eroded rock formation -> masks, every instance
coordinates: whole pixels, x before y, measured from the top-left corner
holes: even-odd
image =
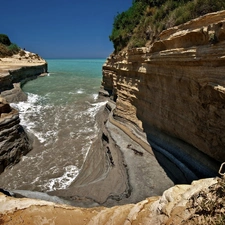
[[[31,144],[23,128],[20,124],[19,114],[17,110],[11,108],[4,98],[0,97],[0,173],[3,172],[6,167],[14,164],[18,162],[22,156],[23,155],[24,155],[31,150]]]
[[[225,115],[225,106],[224,102],[225,96],[225,55],[224,51],[225,43],[225,11],[218,12],[206,15],[182,25],[175,27],[162,32],[158,40],[146,47],[135,49],[131,49],[125,50],[117,54],[112,54],[107,60],[103,67],[103,79],[102,84],[105,90],[109,92],[116,103],[116,108],[114,115],[117,119],[124,118],[130,121],[146,132],[153,148],[157,149],[158,145],[161,149],[160,155],[164,150],[184,164],[192,159],[204,164],[203,167],[208,168],[213,164],[203,160],[209,156],[219,162],[223,162],[225,159],[224,145],[225,146],[224,130],[225,124],[223,119]],[[204,173],[204,168],[199,174],[200,178]],[[216,163],[212,171],[217,171]],[[200,170],[201,166],[192,170]],[[192,167],[189,162],[188,168]]]

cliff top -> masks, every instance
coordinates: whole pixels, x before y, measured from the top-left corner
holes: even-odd
[[[17,46],[16,44],[12,43],[8,36],[4,34],[0,34],[0,77],[4,76],[8,74],[10,70],[19,69],[20,67],[29,66],[41,65],[46,63],[38,54],[32,53],[28,51],[26,51]]]
[[[17,69],[21,67],[27,66],[31,66],[42,65],[46,63],[46,61],[37,54],[29,52],[30,51],[20,50],[19,53],[15,54],[11,56],[3,57],[0,58],[0,77],[4,76],[4,75],[8,74],[8,71],[11,70]]]

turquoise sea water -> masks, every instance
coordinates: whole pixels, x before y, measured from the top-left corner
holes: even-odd
[[[80,99],[82,100],[91,97],[95,97],[98,92],[100,85],[102,74],[101,72],[104,61],[103,59],[61,59],[63,60],[55,59],[47,59],[48,64],[49,76],[28,83],[24,86],[23,90],[30,93],[37,94],[44,97],[46,101],[50,100],[49,101],[54,104],[67,104],[76,101]]]
[[[100,102],[97,98],[99,89],[101,84],[103,59],[48,59],[48,76],[39,78],[31,81],[24,85],[23,89],[28,95],[28,101],[16,104],[12,104],[13,107],[18,108],[20,115],[21,123],[31,136],[33,140],[33,150],[25,156],[22,159],[18,164],[3,173],[0,177],[0,186],[9,190],[17,189],[41,191],[45,192],[54,190],[65,189],[74,181],[80,170],[93,140],[99,129],[95,120],[95,116],[100,107],[106,102]]]

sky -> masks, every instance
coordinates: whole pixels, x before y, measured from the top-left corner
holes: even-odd
[[[127,10],[132,4],[132,0],[52,0],[5,0],[1,2],[0,23],[0,33],[7,34],[12,42],[27,50],[38,54],[45,59],[50,58],[107,58],[113,51],[113,43],[109,41],[109,35],[111,34],[114,18],[117,14]]]

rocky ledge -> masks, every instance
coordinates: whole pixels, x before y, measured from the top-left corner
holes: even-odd
[[[25,82],[30,79],[37,77],[39,75],[47,72],[47,65],[46,61],[41,58],[37,55],[33,53],[23,51],[23,57],[20,53],[9,58],[0,58],[0,173],[4,171],[5,168],[10,166],[18,162],[20,158],[32,149],[32,146],[26,133],[20,123],[19,115],[18,111],[10,107],[9,103],[14,102],[26,100],[26,95],[22,91],[20,87],[21,82]]]
[[[224,180],[211,178],[193,182],[192,185],[177,185],[165,191],[161,197],[150,197],[136,204],[130,204],[108,208],[103,207],[89,208],[90,209],[72,207],[67,205],[61,205],[50,202],[39,200],[21,198],[21,199],[13,198],[0,193],[0,220],[1,224],[6,224],[10,225],[17,224],[58,224],[95,225],[100,224],[115,225],[140,225],[157,225],[164,224],[168,225],[179,224],[223,224],[224,207]],[[214,191],[219,189],[223,190],[221,193]],[[212,216],[212,209],[214,213]]]

